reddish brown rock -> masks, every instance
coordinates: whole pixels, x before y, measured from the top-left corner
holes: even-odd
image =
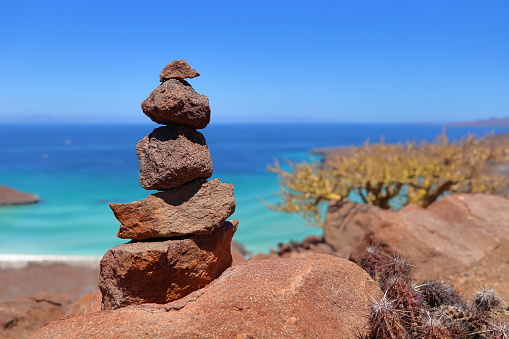
[[[509,239],[509,200],[502,197],[478,194],[461,194],[442,198],[425,209],[413,208],[406,208],[398,212],[381,212],[367,229],[352,254],[352,259],[358,263],[366,247],[370,245],[377,245],[388,254],[404,256],[414,267],[414,275],[419,281],[426,278],[439,279],[449,277],[452,284],[458,276],[458,285],[468,286],[466,279],[472,279],[471,289],[461,291],[465,299],[472,296],[474,283],[479,289],[481,277],[491,276],[494,280],[483,282],[493,285],[506,286],[500,280],[507,281],[507,276],[502,277],[490,271],[507,272],[506,260],[494,260],[503,256],[503,246]],[[509,299],[509,288],[505,288],[504,297]],[[496,256],[491,255],[496,251],[500,253]]]
[[[87,305],[82,309],[81,310],[81,314],[87,314],[101,311],[102,303],[102,294],[99,288],[97,288],[97,290],[93,297]]]
[[[465,299],[471,299],[480,288],[484,286],[488,286],[494,289],[501,298],[507,303],[509,300],[509,265],[508,261],[509,255],[509,242],[505,241],[498,244],[493,250],[489,252],[478,261],[470,265],[460,267],[448,273],[444,272],[443,278],[454,286],[463,295]]]
[[[0,338],[9,339],[20,339],[29,338],[34,332],[42,327],[47,322],[59,319],[63,317],[65,313],[62,307],[61,301],[48,295],[38,295],[38,296],[27,298],[23,298],[0,302]]]
[[[139,161],[140,174],[139,179],[141,186],[148,190],[164,190],[179,186],[192,180],[201,178],[206,179],[212,175],[212,162],[210,156],[210,152],[206,144],[204,136],[199,132],[187,127],[178,125],[172,125],[157,128],[150,134],[138,142],[136,146],[136,151]]]
[[[333,247],[337,254],[345,258],[349,258],[353,248],[362,236],[365,230],[376,216],[383,210],[378,207],[373,205],[350,203],[341,203],[333,200],[329,205],[326,215],[326,219],[323,227],[324,231],[324,236],[325,242]]]
[[[192,128],[199,129],[205,128],[210,121],[210,108],[207,96],[199,94],[184,80],[171,79],[164,82],[150,93],[148,98],[143,101],[141,105],[142,110],[150,119],[159,124],[179,124],[188,126]]]
[[[233,258],[232,266],[235,265],[241,265],[246,264],[248,260],[247,259],[249,255],[249,253],[246,249],[243,244],[236,241],[232,241],[231,246],[232,260]]]
[[[117,234],[119,238],[140,240],[154,238],[163,238],[191,234],[207,234],[222,226],[225,220],[235,212],[234,185],[221,183],[219,179],[214,179],[208,182],[204,179],[199,179],[166,191],[153,194],[142,200],[124,204],[118,204],[110,203],[110,206],[118,220],[122,223]]]
[[[0,301],[29,297],[40,294],[45,293],[55,296],[64,304],[70,303],[88,293],[94,293],[97,288],[97,282],[99,274],[99,260],[95,261],[91,259],[91,262],[83,265],[71,264],[63,262],[47,263],[39,263],[33,262],[21,268],[4,268],[0,269]]]
[[[21,192],[6,186],[0,186],[0,205],[11,205],[30,204],[39,202],[39,197],[34,194]]]
[[[81,313],[76,299],[80,298],[79,302],[86,302],[82,296],[88,292],[96,291],[99,272],[99,260],[97,260],[97,267],[92,267],[91,263],[85,265],[67,264],[63,262],[57,263],[39,263],[33,262],[25,266],[18,267],[23,262],[17,262],[17,265],[6,265],[6,262],[0,262],[0,311],[0,338],[7,338],[20,339],[27,338],[47,322],[56,320],[66,315]]]
[[[160,81],[163,82],[170,79],[180,79],[180,80],[188,78],[192,78],[196,77],[200,75],[196,70],[191,68],[189,64],[184,60],[175,60],[165,66],[161,72],[160,77]]]
[[[86,313],[84,312],[91,307],[89,306],[94,302],[95,294],[93,294],[87,293],[76,300],[70,304],[66,307],[66,316],[67,316]]]
[[[106,253],[101,261],[101,269],[99,281],[99,287],[103,296],[102,308],[106,310],[145,303],[164,303],[181,298],[190,293],[207,285],[219,276],[226,269],[231,266],[232,262],[230,247],[232,237],[237,228],[238,221],[234,220],[225,224],[210,234],[200,235],[191,235],[160,242],[138,242],[119,245],[112,248]]]
[[[34,335],[35,339],[48,338],[133,338],[147,337],[154,338],[350,338],[354,338],[367,324],[367,311],[373,300],[381,297],[382,293],[377,284],[357,265],[338,257],[322,254],[303,259],[277,259],[254,261],[228,269],[223,275],[208,286],[183,298],[164,305],[147,304],[114,311],[106,311],[77,316],[48,324]]]
[[[247,259],[244,256],[236,247],[232,245],[231,247],[232,261],[232,266],[238,265],[242,265],[247,263]]]
[[[251,257],[251,259],[262,260],[272,258],[304,258],[313,256],[319,253],[337,255],[329,244],[325,243],[324,238],[314,235],[309,235],[300,242],[295,241],[291,241],[288,243],[279,243],[277,249],[271,249],[269,254],[257,254]]]

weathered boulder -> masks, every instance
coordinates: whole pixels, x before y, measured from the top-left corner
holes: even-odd
[[[224,272],[222,276],[203,289],[194,292],[181,299],[162,305],[147,304],[110,311],[106,311],[80,315],[50,323],[36,333],[33,338],[121,338],[287,338],[356,338],[358,333],[362,333],[367,324],[367,313],[373,299],[382,298],[382,291],[369,275],[353,263],[341,258],[324,254],[320,254],[309,258],[251,261],[247,264],[233,267]]]
[[[269,253],[259,253],[250,257],[253,260],[258,260],[274,258],[303,258],[313,256],[319,253],[337,255],[329,244],[325,243],[324,238],[314,235],[309,235],[300,242],[295,241],[291,241],[288,243],[278,243],[277,249],[271,249]]]
[[[232,264],[232,259],[230,247],[232,237],[238,226],[238,221],[234,220],[225,224],[210,234],[198,235],[190,235],[165,241],[152,242],[133,242],[116,246],[108,250],[101,261],[101,268],[99,280],[99,287],[102,293],[102,309],[108,310],[145,303],[164,303],[181,298],[190,293],[205,286],[218,277]]]
[[[110,207],[121,224],[120,228],[117,234],[119,238],[140,240],[154,238],[163,238],[191,234],[203,234],[210,233],[217,228],[222,226],[225,220],[234,213],[235,209],[234,189],[232,184],[221,183],[219,179],[214,179],[208,182],[204,179],[197,179],[178,187],[150,195],[142,200],[124,204],[110,203]]]
[[[399,255],[407,258],[414,267],[414,275],[419,281],[426,278],[439,279],[449,277],[454,286],[455,277],[462,277],[461,284],[467,286],[465,280],[468,276],[478,282],[481,276],[487,276],[489,271],[507,272],[507,259],[486,261],[488,257],[495,259],[491,254],[498,250],[498,257],[508,257],[509,252],[504,256],[499,252],[508,247],[502,245],[509,240],[509,200],[498,196],[477,194],[460,194],[442,198],[425,209],[408,206],[397,212],[381,212],[367,229],[352,254],[352,260],[359,263],[364,250],[371,245],[377,245],[385,252],[392,255]],[[485,283],[501,286],[499,280],[508,281],[507,276],[503,277],[492,273],[493,280]],[[469,290],[465,289],[461,291],[466,298],[470,297],[475,290],[473,284]],[[509,287],[499,292],[503,298],[509,298]],[[472,275],[467,272],[484,272],[486,274]]]
[[[186,80],[169,79],[152,91],[148,98],[143,101],[141,105],[142,110],[150,119],[159,124],[179,124],[188,126],[192,128],[199,129],[205,128],[210,121],[210,108],[207,96],[197,93]]]
[[[352,250],[362,236],[365,230],[376,216],[383,210],[375,205],[350,203],[352,202],[342,203],[333,200],[329,204],[324,225],[324,238],[325,242],[333,247],[337,254],[345,258],[349,258]]]
[[[37,203],[40,197],[34,194],[21,192],[9,187],[4,186],[0,186],[0,205],[13,205],[28,204]]]
[[[246,264],[248,260],[246,258],[242,252],[235,246],[233,242],[232,242],[231,246],[232,262],[232,266]]]
[[[67,316],[86,313],[84,312],[89,309],[91,304],[95,301],[95,294],[88,293],[75,300],[65,308],[66,310],[66,316]],[[97,287],[96,288],[98,291]],[[99,308],[100,310],[100,305]]]
[[[179,186],[192,180],[201,178],[206,179],[212,175],[213,168],[209,150],[204,137],[201,133],[189,127],[178,125],[170,125],[157,128],[150,134],[138,142],[136,146],[136,151],[139,161],[139,165],[140,173],[139,180],[142,187],[148,190],[164,190]]]
[[[163,82],[170,79],[180,79],[180,80],[188,78],[192,78],[196,77],[200,75],[196,70],[191,68],[189,64],[184,60],[174,60],[163,68],[160,75],[160,81]]]
[[[21,339],[28,338],[37,330],[43,326],[47,322],[62,318],[65,314],[60,300],[48,295],[38,295],[33,297],[16,299],[0,302],[0,338],[9,339]]]

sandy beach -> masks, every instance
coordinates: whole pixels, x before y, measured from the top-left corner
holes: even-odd
[[[61,255],[42,255],[20,254],[4,254],[0,253],[0,270],[9,269],[21,269],[31,265],[38,265],[63,264],[75,267],[94,268],[98,268],[101,257],[99,256],[83,256]]]
[[[28,297],[40,294],[48,294],[57,297],[66,301],[73,301],[88,293],[94,293],[97,289],[97,283],[100,257],[96,256],[74,256],[40,255],[0,254],[0,299],[2,301]]]

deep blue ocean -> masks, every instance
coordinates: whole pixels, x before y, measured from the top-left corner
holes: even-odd
[[[142,189],[138,182],[138,163],[135,151],[136,143],[158,126],[153,124],[1,124],[0,129],[0,184],[40,195],[41,200],[39,204],[19,206],[0,206],[0,253],[102,255],[108,248],[126,241],[115,237],[119,224],[108,206],[108,202],[125,203],[142,199],[152,192]],[[310,151],[318,147],[361,145],[368,139],[376,143],[383,135],[387,143],[427,140],[432,142],[442,131],[441,125],[353,124],[212,124],[201,131],[206,137],[214,165],[214,177],[235,185],[237,209],[232,217],[241,220],[234,239],[241,242],[253,253],[266,252],[281,242],[301,239],[310,234],[321,234],[321,229],[307,226],[301,217],[270,211],[260,200],[273,203],[278,200],[274,193],[278,191],[277,176],[267,171],[267,165],[274,164],[274,159],[295,161],[317,159]],[[507,129],[463,127],[450,128],[446,131],[452,139],[471,133],[482,135],[486,132],[505,133]]]

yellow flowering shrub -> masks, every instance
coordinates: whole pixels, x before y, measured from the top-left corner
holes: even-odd
[[[413,142],[392,145],[386,144],[382,141],[376,144],[365,143],[362,147],[355,148],[352,153],[323,165],[316,162],[289,163],[290,170],[283,169],[278,162],[267,168],[271,172],[277,173],[280,190],[279,195],[282,201],[274,205],[267,205],[273,210],[299,214],[312,224],[321,225],[320,205],[331,200],[343,202],[351,201],[353,194],[364,203],[378,206],[384,209],[396,209],[411,202],[425,208],[445,194],[456,193],[494,193],[509,184],[508,180],[503,176],[488,173],[485,169],[487,163],[509,161],[509,150],[495,145],[492,134],[481,138],[470,135],[452,143],[444,134],[433,143],[422,142],[419,146]]]

